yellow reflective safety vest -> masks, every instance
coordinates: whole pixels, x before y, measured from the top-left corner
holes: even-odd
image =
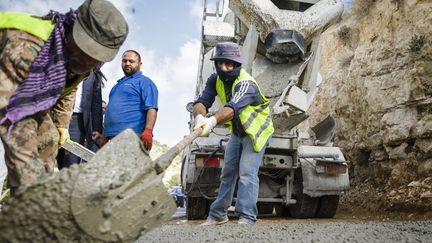
[[[255,152],[259,152],[264,146],[269,138],[273,134],[274,130],[269,107],[269,101],[262,93],[257,83],[254,78],[243,69],[241,69],[240,74],[234,82],[232,86],[232,97],[234,94],[234,90],[236,85],[240,82],[244,80],[248,80],[254,82],[258,88],[263,103],[259,105],[255,106],[251,105],[247,106],[239,115],[240,121],[247,135],[251,138]],[[217,94],[221,101],[223,106],[228,102],[227,99],[223,82],[218,75],[216,83],[216,90]],[[228,121],[226,124],[232,133],[232,121]]]
[[[55,26],[50,20],[44,20],[39,18],[33,17],[29,14],[13,13],[0,13],[0,29],[18,29],[33,35],[43,40],[43,41],[47,41],[51,33]]]
[[[20,30],[35,36],[46,42],[48,39],[55,26],[51,20],[46,20],[39,18],[31,16],[33,15],[18,13],[0,13],[0,29],[15,29]],[[84,78],[89,75],[80,75],[74,83],[66,87],[63,91],[60,97],[64,97],[72,92]]]

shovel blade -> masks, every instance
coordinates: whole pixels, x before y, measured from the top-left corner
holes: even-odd
[[[132,130],[128,129],[117,136],[96,153],[94,157],[85,165],[78,177],[71,196],[71,207],[72,213],[77,223],[84,232],[97,239],[107,241],[129,241],[137,238],[141,233],[149,231],[170,219],[176,208],[174,201],[167,191],[162,182],[162,174],[157,174],[154,168],[155,164],[151,159],[148,154],[144,152],[139,138]]]

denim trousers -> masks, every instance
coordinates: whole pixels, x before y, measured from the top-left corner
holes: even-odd
[[[237,194],[237,198],[235,206],[235,210],[239,217],[245,219],[255,222],[258,211],[256,205],[258,197],[259,187],[259,181],[258,174],[259,168],[266,146],[264,146],[260,152],[254,152],[252,141],[249,136],[238,137],[234,134],[232,134],[227,144],[224,157],[224,163],[221,174],[221,181],[218,194],[216,199],[211,205],[209,214],[209,218],[217,220],[221,220],[227,217],[227,213],[232,201],[237,179],[238,181]]]

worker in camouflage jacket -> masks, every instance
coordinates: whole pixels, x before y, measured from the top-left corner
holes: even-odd
[[[76,11],[71,9],[66,15],[53,11],[43,17],[37,17],[26,14],[6,13],[0,13],[0,135],[5,148],[5,158],[8,169],[8,182],[13,195],[26,186],[36,183],[47,173],[53,171],[56,164],[56,157],[59,145],[63,144],[68,137],[68,129],[74,103],[76,86],[92,72],[97,70],[105,62],[109,62],[114,58],[128,33],[128,26],[122,14],[110,3],[104,0],[86,0]]]

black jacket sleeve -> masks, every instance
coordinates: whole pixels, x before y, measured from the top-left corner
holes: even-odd
[[[203,91],[198,98],[194,103],[194,105],[197,103],[201,103],[206,107],[207,111],[212,105],[215,100],[216,94],[217,96],[216,87],[217,74],[213,74],[207,79],[205,87]]]
[[[102,84],[102,77],[104,76],[100,73],[96,74],[96,78],[93,84],[93,94],[91,108],[91,114],[92,128],[92,132],[96,131],[102,134],[103,127],[102,122],[103,122],[102,109],[102,90],[101,92]]]

